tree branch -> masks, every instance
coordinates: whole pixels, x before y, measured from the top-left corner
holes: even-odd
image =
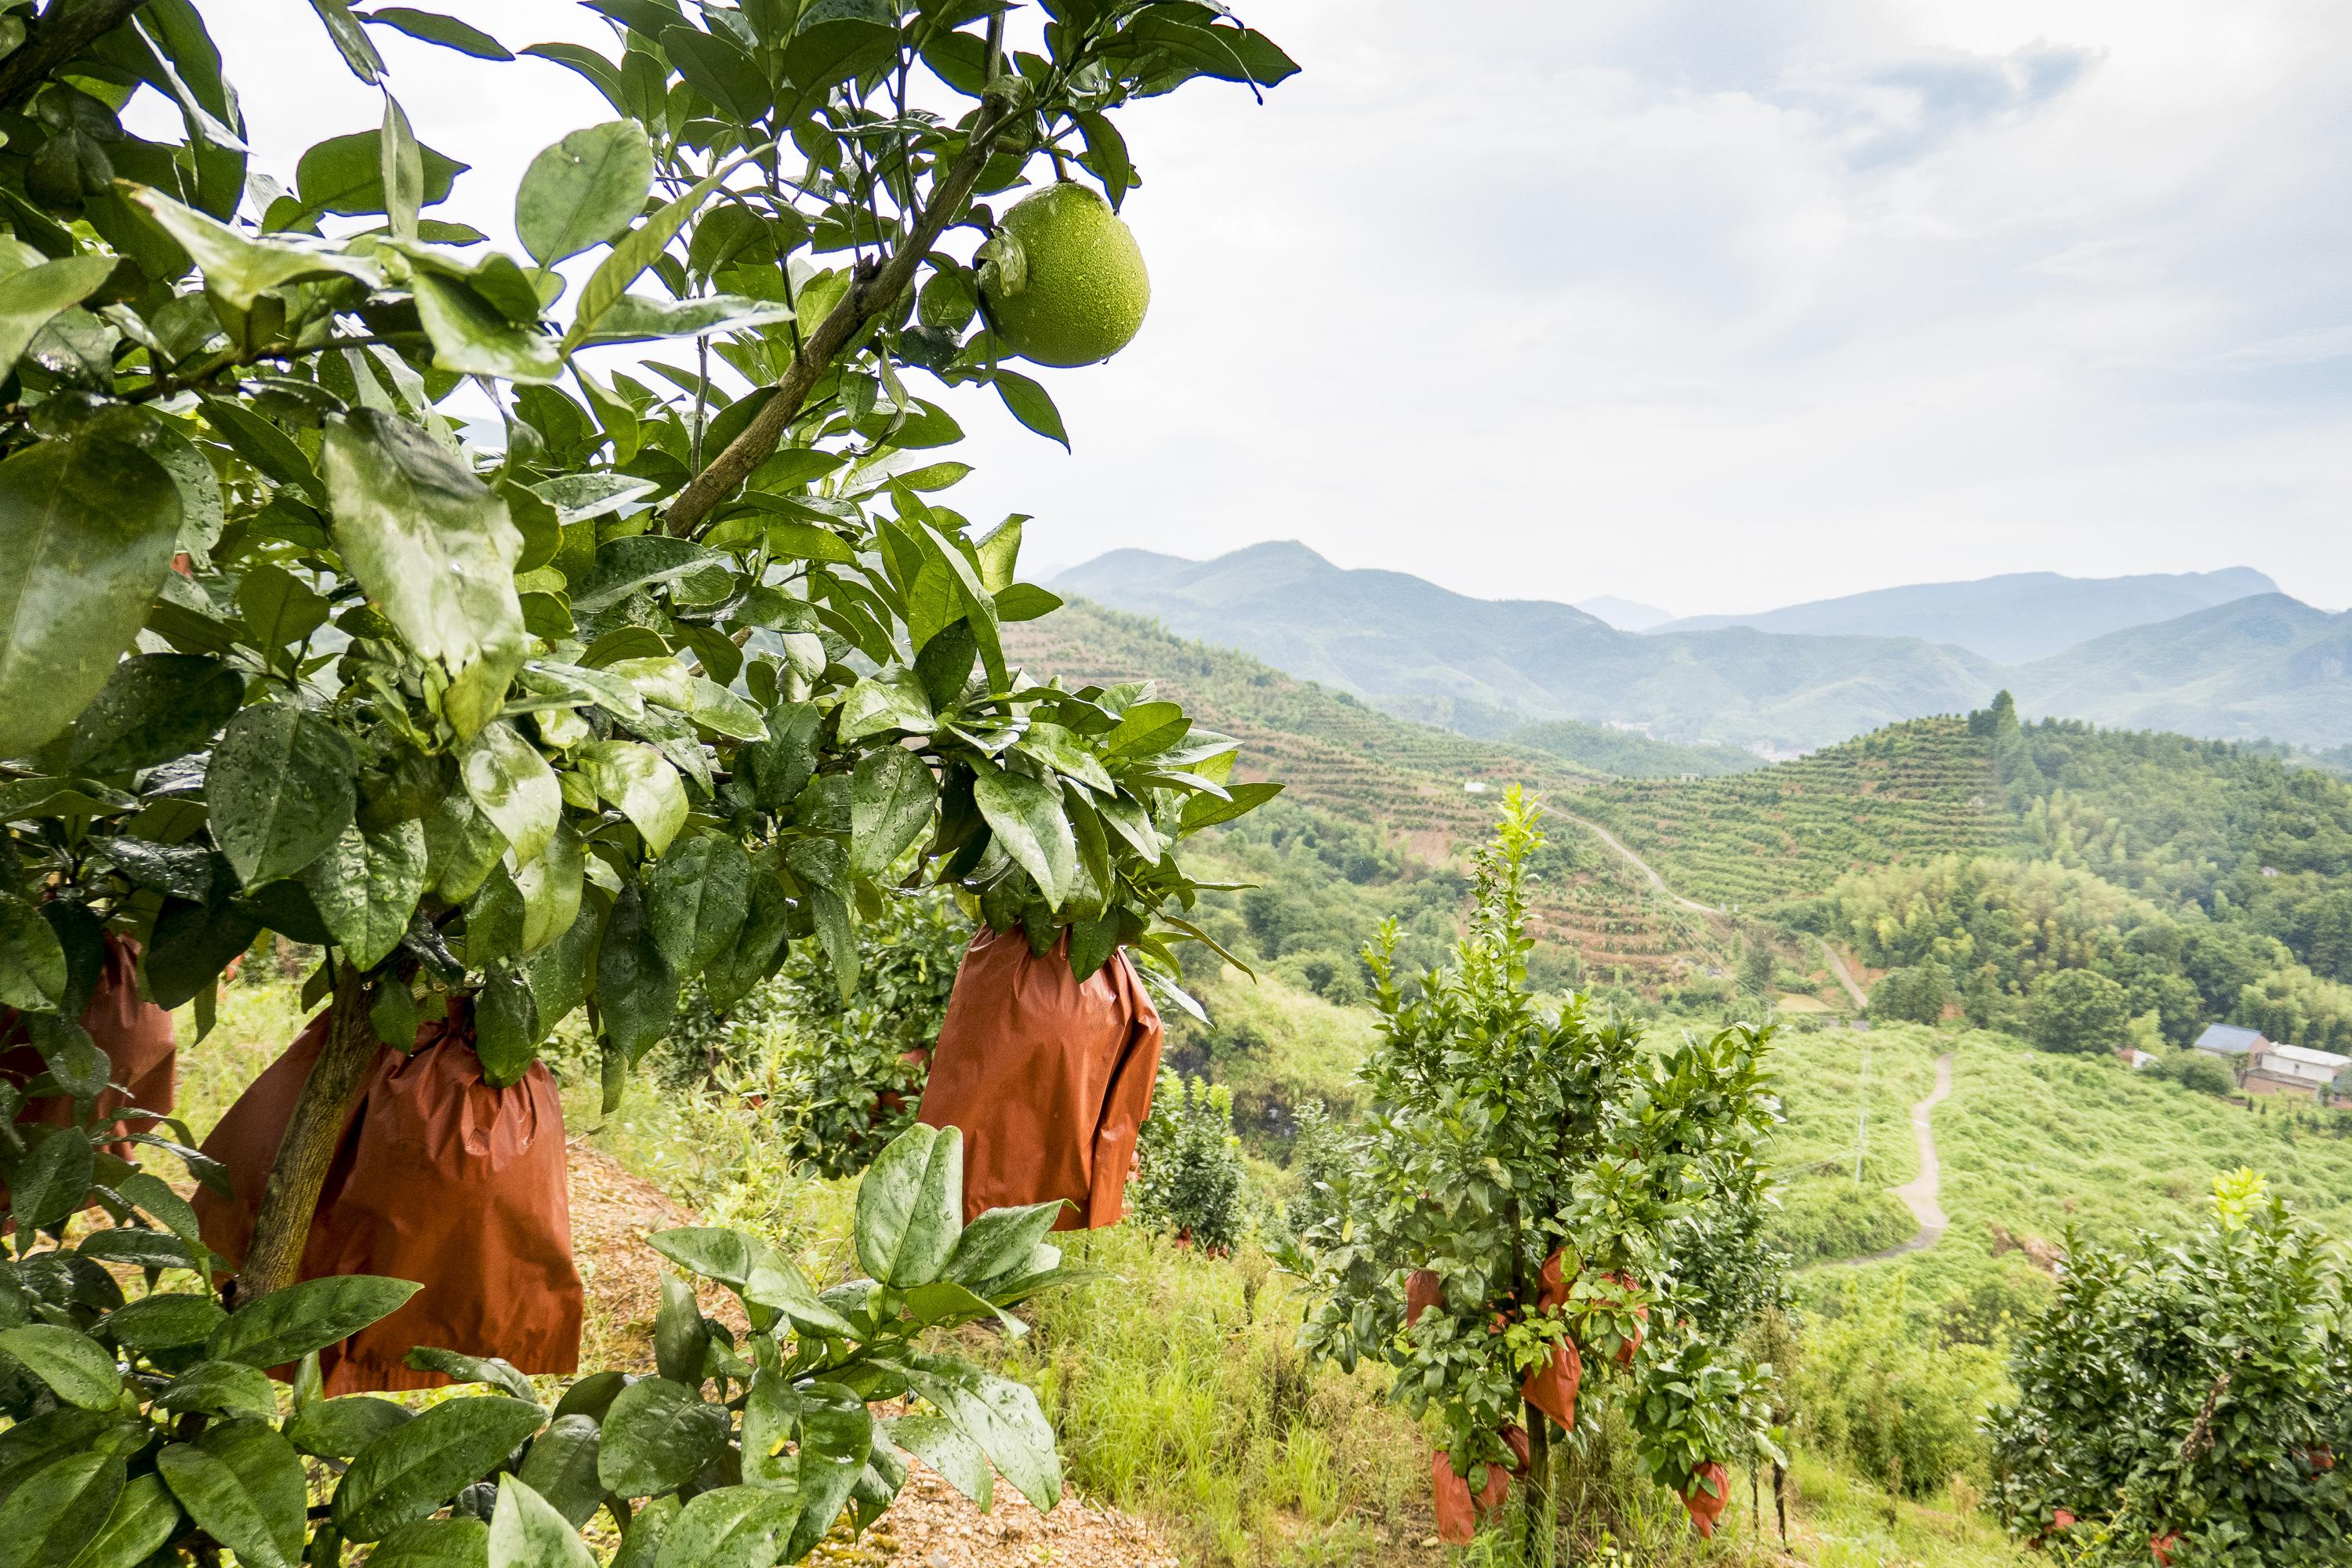
[[[96,40],[129,18],[146,0],[90,0],[76,5],[69,0],[52,0],[45,11],[27,26],[25,43],[0,63],[0,104],[12,105],[45,82],[53,69],[79,55]]]
[[[671,535],[685,535],[774,450],[817,381],[856,334],[893,303],[910,284],[915,269],[956,214],[961,212],[991,156],[997,135],[1019,118],[1002,99],[988,98],[965,147],[941,180],[905,240],[879,269],[858,274],[850,289],[806,339],[770,398],[751,423],[688,483],[668,508],[663,527]]]

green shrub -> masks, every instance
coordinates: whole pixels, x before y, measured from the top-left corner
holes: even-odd
[[[1783,1194],[1780,1213],[1770,1230],[1777,1242],[1798,1264],[1863,1256],[1897,1246],[1917,1231],[1917,1220],[1899,1200],[1884,1188],[1860,1189],[1842,1180],[1834,1186],[1804,1188]]]
[[[2204,1093],[2223,1096],[2234,1095],[2238,1088],[2234,1075],[2224,1062],[2207,1053],[2190,1050],[2168,1052],[2160,1069],[2168,1077],[2186,1088]]]
[[[2112,1528],[2113,1561],[2135,1559],[2151,1536],[2179,1535],[2179,1562],[2290,1568],[2344,1563],[2352,1552],[2352,1483],[2334,1458],[2352,1455],[2352,1404],[2344,1397],[2352,1358],[2341,1258],[2315,1229],[2297,1220],[2252,1171],[2219,1178],[2207,1221],[2183,1242],[2168,1244],[2145,1233],[2123,1247],[2074,1247],[2054,1302],[2021,1337],[2013,1367],[2020,1393],[1990,1423],[1997,1466],[1996,1509],[2013,1532],[2039,1538],[2061,1509]]]
[[[1793,1383],[1804,1435],[1827,1452],[1842,1456],[1877,1484],[1913,1499],[1932,1495],[1957,1474],[1981,1485],[1989,1475],[1989,1446],[1979,1424],[2004,1383],[1999,1353],[1979,1344],[1926,1344],[1907,1331],[1905,1317],[1907,1275],[1899,1272],[1887,1281],[1849,1280],[1833,1316],[1817,1319]]]
[[[1231,1250],[1244,1230],[1244,1174],[1232,1120],[1232,1093],[1227,1088],[1162,1070],[1139,1143],[1139,1175],[1131,1187],[1138,1221],[1216,1255]]]
[[[1941,963],[1925,963],[1891,970],[1869,992],[1869,1011],[1874,1018],[1933,1025],[1942,1017],[1951,990],[1948,972]]]
[[[2036,1042],[2050,1049],[2082,1054],[2095,1054],[2112,1050],[2125,1042],[2130,1017],[2127,995],[2123,987],[2109,977],[2088,970],[2070,969],[2048,973],[2035,982],[2029,995],[2027,1012],[2029,1031]]]

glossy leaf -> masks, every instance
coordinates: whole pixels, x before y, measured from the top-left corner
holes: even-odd
[[[415,1282],[364,1275],[346,1275],[301,1281],[237,1308],[206,1342],[206,1355],[266,1368],[285,1364],[341,1340],[397,1310],[420,1288]]]
[[[518,1473],[520,1479],[533,1489],[575,1529],[586,1525],[603,1501],[604,1489],[596,1470],[602,1432],[596,1419],[581,1414],[558,1417],[532,1444]]]
[[[1050,906],[1059,908],[1076,873],[1076,844],[1057,789],[1036,779],[1005,770],[983,768],[974,779],[974,799],[1000,845],[1030,875]]]
[[[802,1513],[803,1495],[762,1486],[737,1485],[704,1492],[689,1500],[664,1534],[654,1568],[771,1568],[782,1555]]]
[[[181,517],[178,491],[166,472],[148,455],[119,441],[94,438],[37,443],[0,462],[0,756],[19,756],[58,734],[103,689],[146,616],[148,605],[172,562]]]
[[[855,876],[879,877],[930,826],[939,799],[938,784],[929,767],[913,753],[898,747],[885,747],[860,759],[853,773],[850,868]]]
[[[46,1462],[15,1486],[0,1507],[0,1562],[11,1568],[65,1568],[103,1531],[125,1488],[125,1460],[110,1451],[72,1453]]]
[[[600,1482],[608,1492],[626,1498],[642,1497],[671,1489],[692,1479],[725,1446],[731,1430],[731,1420],[724,1407],[703,1403],[680,1384],[656,1377],[643,1379],[621,1393],[604,1416],[598,1467]]]
[[[133,1568],[146,1562],[177,1533],[184,1514],[160,1476],[148,1474],[131,1478],[119,1493],[100,1529],[69,1562],[72,1568]]]
[[[205,781],[213,836],[247,888],[294,874],[333,846],[352,821],[356,806],[356,759],[349,742],[326,721],[282,700],[249,706],[229,721],[215,749]]]
[[[484,1521],[470,1516],[457,1515],[413,1521],[388,1533],[372,1548],[367,1560],[371,1568],[488,1568],[488,1527]]]
[[[654,178],[653,153],[642,126],[625,119],[574,132],[537,154],[525,173],[516,197],[516,230],[527,252],[545,267],[610,240],[626,228],[642,209]]]
[[[635,742],[612,741],[587,743],[577,748],[574,760],[599,797],[618,809],[635,826],[651,851],[657,855],[667,848],[685,821],[689,804],[676,770],[654,747]]]
[[[98,695],[75,721],[68,756],[71,768],[96,773],[113,773],[153,765],[200,749],[241,705],[246,683],[234,668],[218,660],[187,654],[136,654],[116,665]]]
[[[417,656],[439,663],[450,680],[442,710],[461,738],[472,738],[492,720],[523,657],[525,635],[512,574],[522,542],[497,494],[421,431],[384,413],[362,409],[328,422],[321,469],[333,502],[335,536],[345,560],[380,612],[394,625]]]
[[[648,874],[645,886],[647,920],[669,969],[680,977],[692,977],[733,946],[746,918],[751,870],[750,862],[737,841],[720,834],[700,834],[676,846]]]
[[[61,311],[84,300],[104,282],[117,264],[111,257],[92,254],[74,256],[34,265],[0,279],[0,376],[11,373],[36,334]]]
[[[120,1399],[123,1379],[112,1354],[78,1330],[45,1323],[33,1323],[0,1331],[0,1350],[46,1384],[61,1401],[88,1409],[109,1409]]]
[[[353,1458],[393,1429],[416,1419],[415,1413],[389,1400],[363,1395],[348,1395],[299,1406],[286,1424],[286,1434],[301,1452],[322,1458],[342,1460]]]
[[[157,1456],[157,1468],[181,1506],[202,1530],[256,1568],[289,1568],[300,1559],[305,1521],[306,1489],[300,1462],[290,1444],[263,1420],[247,1418],[209,1427],[196,1442],[167,1444]]]
[[[345,1540],[371,1542],[401,1525],[429,1515],[488,1470],[545,1422],[546,1413],[533,1402],[499,1395],[451,1399],[384,1433],[358,1454],[334,1489],[331,1517]]]
[[[894,1140],[877,1159],[860,1184],[856,1203],[856,1243],[859,1263],[874,1279],[902,1289],[935,1280],[952,1252],[962,1227],[963,1152],[961,1132],[955,1128],[937,1129],[918,1123]]]
[[[369,834],[347,826],[333,845],[303,870],[302,880],[322,920],[349,961],[362,971],[372,969],[396,948],[425,890],[427,857],[424,826],[414,819],[395,824],[382,833]]]
[[[460,773],[469,798],[501,834],[519,862],[533,861],[548,847],[562,818],[562,802],[556,778],[539,751],[509,722],[495,720],[483,727],[460,756]]]
[[[488,1568],[596,1568],[596,1558],[566,1519],[530,1486],[512,1475],[499,1477],[498,1496],[488,1534]]]
[[[11,896],[0,893],[0,1005],[22,1010],[45,1011],[58,1005],[64,996],[68,981],[67,958],[56,931],[29,903]]]

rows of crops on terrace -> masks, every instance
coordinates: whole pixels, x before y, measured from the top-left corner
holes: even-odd
[[[1681,893],[1706,902],[1746,909],[1822,891],[1848,869],[1925,855],[2005,848],[2021,842],[2021,830],[1996,780],[1989,746],[1955,716],[1901,723],[1758,773],[1689,782],[1642,781],[1619,784],[1582,795],[1580,809],[1612,826]]]

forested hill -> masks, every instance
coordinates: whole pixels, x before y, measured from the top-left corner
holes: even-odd
[[[1177,638],[1152,621],[1076,602],[1042,621],[1007,628],[1012,652],[1034,673],[1107,682],[1152,671],[1213,724],[1244,740],[1246,771],[1290,784],[1284,809],[1230,835],[1285,929],[1311,932],[1318,961],[1344,958],[1389,913],[1425,920],[1444,901],[1419,879],[1458,868],[1457,854],[1488,830],[1501,789],[1524,783],[1556,810],[1607,826],[1683,896],[1724,911],[1709,921],[1665,899],[1587,832],[1557,828],[1559,859],[1538,928],[1574,977],[1621,983],[1649,997],[1729,972],[1737,947],[1770,925],[1818,931],[1875,970],[1931,964],[1981,1018],[2020,1030],[2036,983],[2061,970],[2084,970],[2115,984],[2116,1034],[2132,1017],[2177,1043],[2218,1017],[2261,1026],[2276,1038],[2333,1048],[2352,1045],[2352,784],[2252,747],[2053,721],[2021,723],[2006,700],[1970,713],[1908,721],[1758,772],[1692,779],[1613,777],[1528,746],[1482,742],[1406,721],[1239,654]],[[1675,750],[1612,732],[1635,768],[1680,760]],[[1784,960],[1810,963],[1809,944],[1782,943]]]

